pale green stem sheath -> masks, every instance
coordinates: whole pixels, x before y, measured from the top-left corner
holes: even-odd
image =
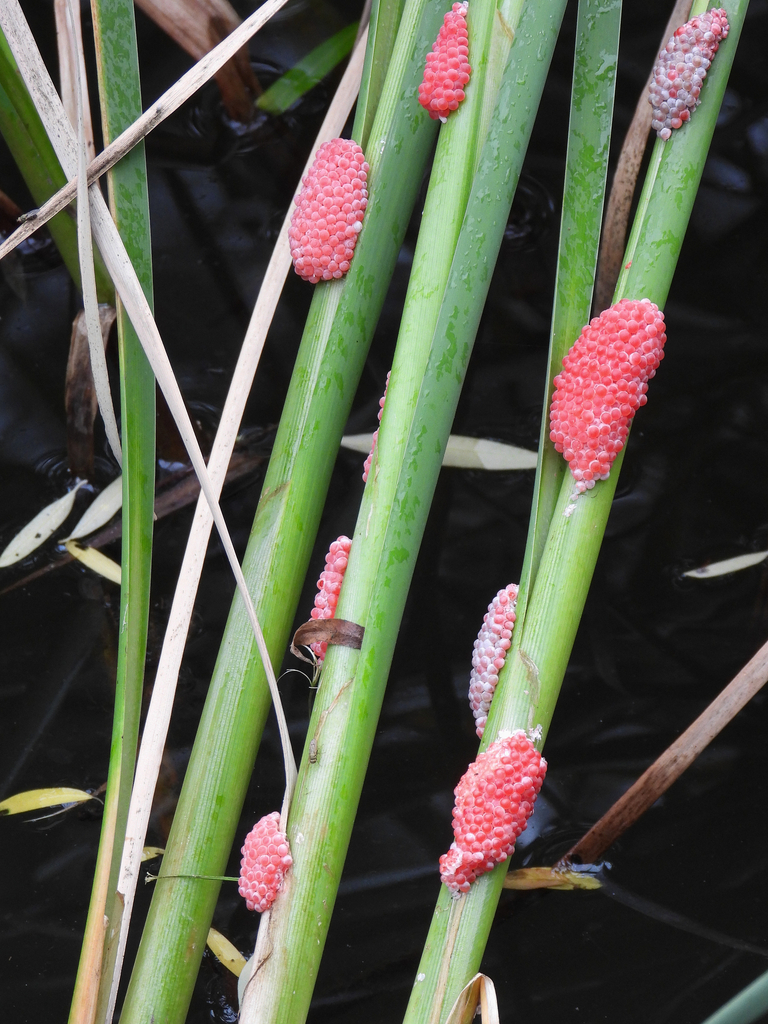
[[[573,481],[568,473],[563,480],[521,628],[516,628],[512,646],[498,685],[485,730],[483,747],[493,740],[502,729],[532,728],[539,725],[546,736],[585,602],[623,460],[623,451],[613,464],[610,477],[572,503]],[[730,35],[720,48],[702,92],[702,102],[691,121],[666,144],[642,222],[632,230],[637,239],[634,259],[620,297],[649,298],[661,306],[666,298],[683,239],[746,10],[748,0],[742,0],[729,9]],[[442,888],[406,1019],[407,1023],[443,1021],[456,995],[478,969],[507,868],[504,863],[474,883],[470,892],[452,905],[448,889]],[[450,967],[446,973],[440,963],[449,918],[460,916]],[[438,1001],[432,996],[443,971],[446,995]],[[535,540],[531,531],[528,548]]]

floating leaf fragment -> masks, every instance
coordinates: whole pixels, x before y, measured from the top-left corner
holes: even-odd
[[[93,795],[83,790],[66,787],[49,787],[26,791],[12,796],[0,802],[0,815],[11,815],[38,809],[84,802],[92,799]]]
[[[583,871],[563,869],[548,867],[538,867],[520,869],[509,872],[504,881],[504,887],[517,890],[526,890],[543,888],[567,891],[578,889],[592,890],[601,888],[602,883],[594,874]]]
[[[152,846],[145,846],[142,850],[141,861],[144,862],[155,859],[156,857],[161,856],[165,853],[165,849],[163,848]]]
[[[80,519],[71,534],[65,540],[75,540],[89,535],[108,523],[122,506],[122,474],[101,491]]]
[[[121,584],[121,567],[106,555],[94,548],[88,547],[81,547],[75,540],[66,540],[65,545],[66,550],[75,558],[96,573],[119,585]]]
[[[762,563],[768,556],[768,551],[762,551],[742,555],[706,565],[685,572],[682,576],[693,578],[710,578],[740,571]]]
[[[525,470],[535,469],[537,464],[537,452],[496,441],[457,435],[450,435],[442,463],[445,468],[476,469],[494,471]],[[349,450],[368,454],[372,444],[372,434],[361,434],[344,436],[341,441],[341,446]]]
[[[87,482],[83,480],[78,482],[67,494],[48,505],[40,512],[17,534],[0,555],[0,567],[8,567],[24,558],[48,540],[65,521],[72,511],[77,491]]]
[[[211,927],[209,931],[206,944],[221,963],[238,978],[246,964],[246,960],[235,946],[219,931]]]
[[[443,466],[453,468],[478,469],[498,471],[535,469],[537,464],[537,452],[492,440],[450,435],[443,460]]]

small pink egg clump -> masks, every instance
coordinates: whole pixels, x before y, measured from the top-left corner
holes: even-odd
[[[585,327],[563,361],[563,371],[554,378],[555,390],[550,410],[550,437],[557,451],[564,455],[579,492],[593,488],[596,481],[607,479],[613,461],[624,446],[631,421],[637,409],[646,403],[647,381],[653,377],[664,355],[663,348],[666,338],[663,315],[655,304],[646,299],[636,300],[624,299],[595,318]]]
[[[363,479],[365,483],[367,481],[376,447],[379,430],[378,429],[373,433],[371,449],[365,461],[363,472]],[[380,424],[386,398],[387,390],[391,374],[391,370],[387,375],[383,397],[379,401],[379,407],[378,420]]]
[[[342,277],[348,271],[362,223],[368,195],[366,184],[369,167],[359,146],[351,140],[338,138],[326,142],[318,149],[315,160],[304,179],[301,192],[294,200],[297,207],[292,216],[288,237],[295,272],[311,283]]]
[[[516,619],[516,602],[518,594],[518,585],[511,584],[500,590],[489,605],[474,645],[469,690],[469,701],[476,723],[477,736],[482,738],[488,713],[498,680],[498,675],[503,667],[507,651],[511,645],[511,638]]]
[[[660,54],[654,69],[650,87],[649,100],[653,108],[652,127],[663,141],[669,139],[672,131],[690,119],[693,110],[699,105],[701,86],[721,41],[727,37],[729,28],[725,9],[713,9],[693,18],[677,29]]]
[[[318,590],[311,613],[312,619],[329,619],[334,617],[352,542],[347,536],[343,535],[332,543],[325,560],[325,567],[317,582]],[[323,662],[327,649],[327,641],[309,644],[320,665]]]
[[[449,851],[440,858],[441,879],[453,892],[467,892],[475,879],[506,860],[514,851],[516,840],[525,829],[546,774],[547,764],[524,731],[520,730],[512,734],[503,733],[471,764],[455,789],[456,800],[453,815],[454,840]]]
[[[468,35],[466,21],[468,2],[453,4],[451,11],[446,14],[431,52],[427,54],[424,76],[418,91],[419,102],[429,113],[430,117],[445,122],[450,111],[456,110],[465,97],[464,86],[469,82],[471,70],[468,60]]]
[[[280,831],[280,813],[276,811],[261,818],[247,836],[241,851],[242,855],[239,885],[239,894],[245,898],[248,910],[262,912],[272,905],[282,885],[286,873],[293,863],[286,835]]]

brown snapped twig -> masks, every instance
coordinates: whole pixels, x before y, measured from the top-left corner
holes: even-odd
[[[587,833],[559,860],[555,868],[568,868],[571,863],[595,863],[615,840],[627,830],[680,776],[718,734],[768,681],[768,643],[766,643],[705,710],[689,727],[640,777]]]

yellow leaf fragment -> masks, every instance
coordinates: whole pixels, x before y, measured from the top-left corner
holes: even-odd
[[[88,547],[83,548],[74,540],[67,540],[64,545],[69,553],[93,571],[119,585],[121,581],[121,567],[115,562],[97,549]]]
[[[591,873],[569,870],[561,870],[548,867],[518,869],[508,873],[504,882],[504,888],[523,890],[544,888],[566,890],[582,889],[589,890],[601,888],[601,882]]]
[[[79,481],[71,491],[47,506],[32,519],[11,541],[0,555],[0,568],[9,566],[23,559],[49,539],[52,535],[64,522],[72,511],[76,494],[86,481]]]
[[[122,505],[122,474],[102,490],[80,519],[72,532],[65,540],[76,540],[91,534],[105,525],[118,512]]]
[[[207,939],[208,946],[220,962],[238,978],[246,964],[246,960],[237,949],[227,938],[214,928],[210,928]]]
[[[26,791],[12,796],[0,802],[0,815],[10,815],[38,809],[88,801],[92,799],[92,795],[83,790],[65,787],[51,787]]]
[[[685,572],[682,576],[693,578],[710,578],[743,570],[763,562],[768,556],[768,551],[750,553],[713,563]]]
[[[141,861],[146,862],[164,854],[165,850],[164,848],[149,846],[145,846],[142,850]]]

